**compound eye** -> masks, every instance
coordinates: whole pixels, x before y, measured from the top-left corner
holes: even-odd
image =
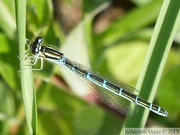
[[[38,54],[39,53],[39,49],[37,47],[35,50],[35,54]]]
[[[44,41],[43,40],[41,37],[38,41],[39,45],[40,44]]]
[[[43,42],[43,38],[41,37],[36,37],[35,42],[36,40],[38,44],[42,44]]]
[[[41,49],[41,45],[43,41],[43,38],[41,37],[36,37],[34,43],[33,41],[30,45],[30,47],[32,54],[36,55],[37,54],[38,54]]]

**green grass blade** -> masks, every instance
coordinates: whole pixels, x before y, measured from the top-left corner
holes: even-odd
[[[142,71],[138,81],[137,88],[141,90],[139,96],[150,102],[152,102],[154,98],[156,91],[166,60],[169,53],[172,42],[179,24],[180,16],[180,11],[179,13],[180,5],[180,1],[178,0],[167,0],[165,1],[164,1],[158,18],[152,38],[150,44],[148,51]],[[144,109],[140,107],[139,108],[139,112],[131,116],[128,116],[125,122],[124,127],[144,127],[145,124],[148,117],[149,112],[148,109]],[[166,108],[166,104],[162,107]],[[124,133],[123,129],[121,132]]]
[[[1,8],[0,17],[0,25],[2,30],[9,38],[14,39],[15,37],[14,38],[16,30],[15,17],[13,13],[14,13],[14,3],[10,1],[6,0],[8,1],[0,1],[0,10]]]
[[[35,92],[33,86],[33,77],[32,70],[24,70],[23,69],[31,68],[30,66],[26,66],[24,61],[21,61],[20,59],[20,70],[23,70],[23,71],[21,73],[21,85],[23,100],[25,110],[25,114],[28,128],[29,132],[29,134],[33,135],[37,134],[37,120],[36,103]],[[16,8],[16,14],[17,26],[17,30],[19,45],[19,55],[21,59],[24,59],[25,57],[24,55],[25,51],[26,35],[25,37],[26,29],[26,1],[22,0],[17,0],[16,2],[15,0]]]
[[[109,28],[105,31],[95,36],[94,39],[96,45],[100,45],[109,46],[114,44],[117,42],[122,41],[129,38],[130,37],[137,31],[139,30],[139,29],[151,24],[155,21],[158,15],[159,9],[160,11],[160,6],[162,3],[162,1],[160,0],[156,1],[153,1],[148,4],[145,6],[140,7],[136,8],[131,11],[130,11],[109,26]]]

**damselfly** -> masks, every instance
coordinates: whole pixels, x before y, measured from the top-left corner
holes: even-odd
[[[60,65],[70,70],[82,78],[83,78],[90,82],[91,83],[95,84],[104,89],[104,91],[108,91],[113,94],[115,94],[124,98],[142,107],[146,108],[155,113],[162,116],[167,116],[168,114],[168,112],[164,109],[159,106],[153,104],[146,101],[135,94],[131,92],[132,87],[127,85],[123,85],[124,84],[123,83],[119,83],[122,84],[122,87],[120,84],[120,86],[107,79],[106,79],[97,73],[90,70],[88,70],[83,66],[67,58],[64,54],[60,52],[56,49],[52,47],[42,45],[43,41],[43,38],[41,37],[36,37],[34,41],[30,44],[30,50],[33,55],[33,57],[32,64],[35,65],[40,58],[41,62],[41,65],[39,69],[36,70],[40,70],[43,68],[43,64],[44,60]],[[108,100],[113,100],[112,98]]]

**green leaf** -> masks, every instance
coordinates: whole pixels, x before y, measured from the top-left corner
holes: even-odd
[[[49,24],[53,22],[49,20],[52,20],[52,2],[49,0],[37,0],[39,1],[34,0],[31,0],[27,1],[27,21],[30,22],[35,22],[33,23],[29,23],[27,24],[28,28],[28,31],[32,32],[28,34],[32,34],[33,32],[33,36],[38,36],[40,34],[44,33],[47,29]]]
[[[18,49],[15,43],[14,43],[8,38],[4,35],[0,34],[0,40],[2,44],[0,51],[0,72],[2,76],[4,79],[12,89],[20,90],[20,86],[19,71],[19,60],[17,56],[18,56]]]
[[[99,1],[93,0],[89,0],[87,1],[83,1],[83,7],[82,5],[83,12],[85,15],[88,14],[92,13],[94,11],[99,7],[102,5],[104,5],[102,4],[108,1],[106,0],[97,0]],[[89,6],[90,5],[92,6]]]
[[[109,46],[121,41],[126,40],[133,36],[139,29],[144,27],[154,22],[158,15],[160,8],[161,3],[162,5],[162,1],[160,0],[156,1],[153,1],[150,3],[144,6],[137,8],[134,9],[129,12],[115,22],[110,25],[108,29],[101,33],[95,36],[95,44],[99,46]]]
[[[11,1],[11,0],[8,0],[4,1],[0,1],[0,10],[1,8],[0,17],[0,27],[7,36],[8,37],[11,39],[15,39],[16,26],[15,17],[15,13],[14,2]]]

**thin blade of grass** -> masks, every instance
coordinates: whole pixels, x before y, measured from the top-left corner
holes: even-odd
[[[142,71],[137,84],[137,88],[141,90],[139,96],[150,102],[152,102],[154,98],[156,91],[166,60],[169,53],[172,42],[179,24],[180,16],[180,11],[179,13],[180,5],[180,1],[178,0],[167,0],[165,1],[164,1],[158,18],[152,38],[150,44],[148,51]],[[125,123],[124,122],[124,127],[144,127],[146,123],[146,121],[148,117],[149,111],[148,109],[144,109],[139,107],[139,111],[135,114],[127,117]],[[162,107],[166,108],[166,104]],[[121,130],[121,134],[125,131]],[[135,107],[136,111],[137,107]]]
[[[110,46],[117,43],[118,42],[125,40],[132,36],[133,34],[134,33],[140,29],[138,28],[141,28],[151,24],[154,22],[158,15],[159,9],[160,11],[160,6],[162,3],[162,1],[160,0],[156,1],[153,1],[146,5],[138,8],[136,8],[127,13],[123,16],[110,25],[108,29],[105,31],[95,36],[94,39],[96,45]]]
[[[30,66],[26,66],[24,61],[22,61],[20,60],[20,70],[22,70],[20,73],[21,73],[21,84],[22,94],[24,106],[26,119],[29,132],[29,134],[34,135],[38,133],[37,130],[37,114],[36,100],[33,82],[33,77],[32,70],[25,70],[23,69],[27,69],[31,68]],[[19,53],[20,59],[23,59],[25,58],[24,53],[25,55],[25,46],[26,40],[25,36],[26,30],[26,1],[22,0],[17,0],[16,2],[15,0],[16,10],[16,14],[17,30],[19,46]]]

